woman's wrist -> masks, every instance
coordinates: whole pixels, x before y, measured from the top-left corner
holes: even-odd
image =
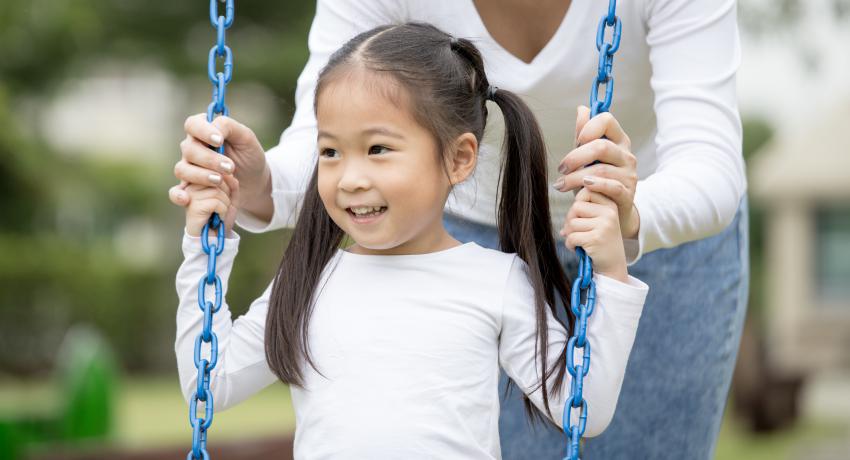
[[[640,227],[640,217],[638,212],[636,206],[632,205],[628,218],[624,224],[622,229],[623,231],[623,239],[637,239]]]
[[[274,204],[271,197],[272,191],[272,185],[271,172],[267,162],[266,162],[261,178],[256,187],[242,188],[243,196],[240,205],[240,209],[247,212],[260,219],[269,222],[273,216],[274,210]]]

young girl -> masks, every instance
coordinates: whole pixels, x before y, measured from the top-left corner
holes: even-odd
[[[213,329],[218,337],[218,363],[211,375],[211,388],[217,411],[232,406],[279,379],[290,385],[296,417],[295,458],[500,458],[498,431],[499,398],[497,387],[500,365],[526,397],[530,416],[540,413],[560,427],[571,378],[565,371],[567,328],[555,316],[556,299],[569,305],[570,284],[557,259],[547,199],[545,149],[537,123],[518,95],[489,86],[479,51],[466,39],[455,39],[428,24],[411,23],[376,28],[355,37],[333,55],[319,77],[314,106],[318,124],[318,159],[291,239],[274,279],[245,315],[233,322],[226,301],[215,315]],[[627,273],[616,206],[608,197],[584,189],[578,195],[565,227],[569,247],[582,246],[593,259],[598,302],[587,327],[594,358],[583,387],[588,407],[587,437],[601,433],[612,417],[648,287]],[[198,283],[207,270],[207,255],[201,250],[200,231],[214,210],[224,217],[227,239],[217,267],[225,295],[240,236],[231,229],[239,202],[237,181],[230,175],[217,187],[190,186],[183,246],[185,260],[177,272],[178,306],[176,352],[182,389],[187,401],[196,387],[193,344],[202,327],[203,314],[198,307]],[[442,211],[453,186],[471,178],[488,114],[488,99],[500,108],[506,127],[499,219],[501,252],[454,240],[443,227]],[[218,145],[209,124],[186,123],[190,140]],[[257,138],[243,126],[229,119],[228,141]],[[345,235],[355,243],[339,250]]]

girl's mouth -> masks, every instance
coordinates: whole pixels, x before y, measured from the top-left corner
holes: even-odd
[[[381,218],[387,210],[387,206],[373,207],[356,207],[346,208],[347,212],[354,222],[358,224],[370,224],[375,222]]]

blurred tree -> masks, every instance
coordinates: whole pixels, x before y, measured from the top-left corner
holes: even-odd
[[[829,47],[823,46],[824,35],[817,32],[828,34],[832,31],[845,28],[850,17],[850,0],[738,0],[739,26],[746,33],[755,38],[767,40],[784,38],[788,46],[793,47],[803,68],[815,72],[821,68],[824,60],[833,58],[835,52]]]
[[[163,369],[173,365],[173,275],[180,257],[177,250],[153,267],[140,267],[116,252],[115,233],[141,215],[158,225],[176,250],[182,229],[178,214],[163,193],[174,182],[171,172],[135,164],[110,163],[88,158],[57,155],[30,125],[37,123],[32,107],[54,98],[63,81],[82,72],[94,62],[106,60],[150,62],[185,80],[205,79],[207,52],[214,42],[206,1],[141,2],[130,0],[82,0],[59,2],[52,0],[0,0],[0,172],[0,310],[0,371],[40,372],[49,366],[60,336],[68,324],[79,321],[93,321],[117,347],[120,360],[130,369]],[[267,3],[237,0],[236,23],[228,32],[228,43],[235,49],[238,83],[256,83],[269,89],[278,101],[291,101],[297,77],[307,59],[306,39],[316,2],[309,0]],[[279,232],[250,238],[242,242],[240,262],[234,272],[229,299],[238,315],[267,283],[285,243]],[[778,3],[742,0],[740,7],[743,26],[755,32],[776,30],[779,24],[794,22],[799,9],[807,7],[802,0],[782,0]],[[769,135],[769,128],[762,122],[745,120],[744,152],[748,157]],[[289,119],[294,104],[278,104],[277,131],[258,135],[276,138]],[[849,0],[830,0],[837,18],[847,17]],[[758,249],[758,219],[753,218],[753,251]],[[141,334],[153,334],[140,344]]]
[[[208,1],[181,1],[149,3],[126,0],[78,0],[70,3],[47,0],[9,0],[0,2],[0,180],[0,298],[0,377],[4,372],[48,374],[65,328],[76,322],[93,322],[116,348],[120,360],[128,370],[173,369],[173,313],[176,302],[173,277],[177,267],[182,226],[180,211],[168,202],[164,191],[174,183],[171,170],[145,165],[109,162],[85,156],[71,157],[56,154],[34,128],[39,107],[56,96],[63,82],[99,61],[149,62],[181,79],[206,82],[207,55],[216,35],[209,23]],[[308,0],[272,3],[237,1],[236,22],[226,37],[236,56],[238,83],[257,84],[269,89],[278,101],[291,101],[297,77],[307,59],[306,39],[316,2]],[[286,241],[279,232],[251,238],[240,246],[240,263],[233,273],[232,288],[228,298],[238,315],[268,282]],[[151,267],[138,265],[147,248],[133,232],[128,238],[137,257],[121,253],[116,236],[140,218],[159,224],[159,231],[175,250]],[[265,134],[277,137],[291,115],[292,103],[276,105],[276,132]]]
[[[764,295],[762,279],[764,256],[764,244],[763,211],[758,204],[750,200],[749,205],[750,262],[750,282],[749,315],[756,320],[760,322],[764,303]],[[742,150],[745,162],[750,163],[758,153],[760,148],[770,140],[774,133],[773,129],[763,118],[743,118],[743,143]]]

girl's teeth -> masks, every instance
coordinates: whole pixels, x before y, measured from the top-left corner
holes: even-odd
[[[379,213],[384,208],[380,207],[360,207],[358,208],[351,208],[352,212],[357,215],[364,215],[374,213]]]

